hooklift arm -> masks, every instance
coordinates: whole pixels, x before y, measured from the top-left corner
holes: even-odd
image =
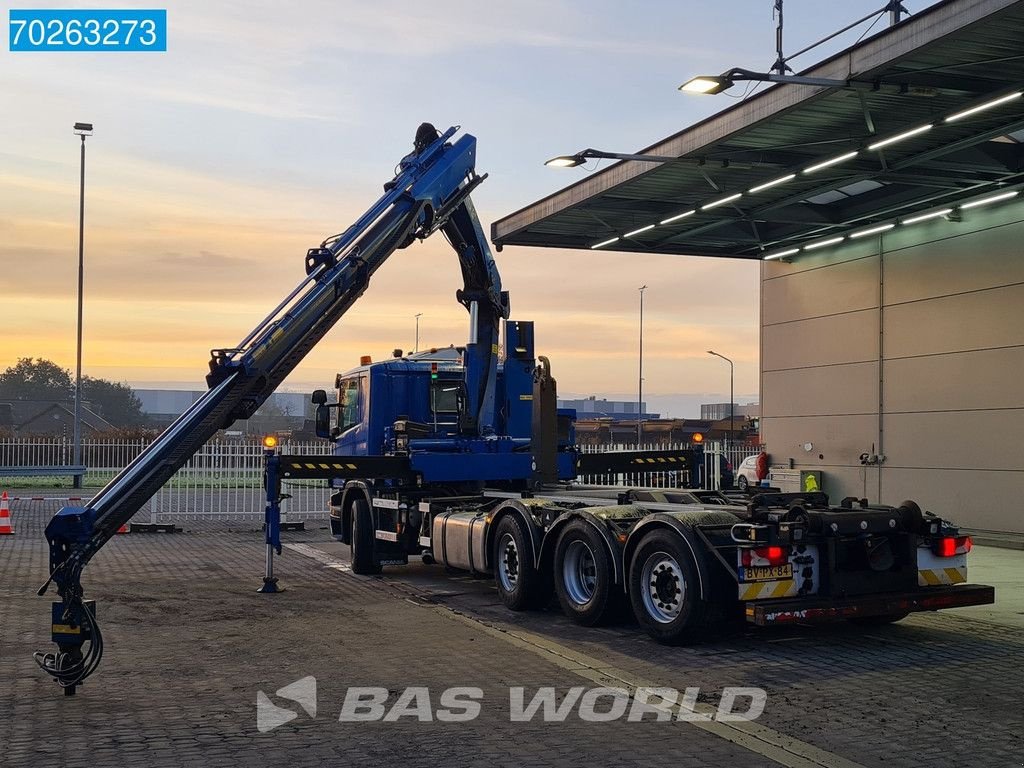
[[[458,298],[472,312],[477,312],[476,342],[466,353],[482,357],[482,374],[467,384],[479,429],[489,428],[493,417],[493,397],[486,396],[495,386],[499,318],[508,316],[508,301],[468,194],[486,177],[475,173],[476,139],[467,134],[450,143],[458,128],[453,126],[442,134],[425,122],[417,131],[415,149],[400,162],[396,177],[385,185],[385,194],[352,226],[308,251],[305,261],[306,277],[236,348],[212,350],[207,382],[211,388],[85,506],[61,508],[45,529],[50,552],[50,576],[38,594],[55,582],[61,601],[53,603],[53,638],[59,650],[35,656],[38,664],[70,694],[98,666],[103,646],[92,601],[84,601],[80,575],[91,558],[115,533],[216,431],[252,414],[364,292],[372,275],[393,252],[442,229],[458,254],[466,283]]]

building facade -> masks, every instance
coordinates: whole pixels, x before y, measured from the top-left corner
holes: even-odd
[[[763,262],[761,286],[762,314],[761,432],[774,462],[823,471],[825,488],[836,499],[851,495],[894,505],[908,499],[973,528],[1024,532],[1024,515],[1016,505],[1024,490],[1024,202],[963,211],[961,221],[934,220],[786,263]]]

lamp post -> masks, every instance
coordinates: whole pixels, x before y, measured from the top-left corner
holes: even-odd
[[[422,313],[417,313],[415,316],[415,322],[416,326],[415,335],[415,347],[414,352],[418,353],[419,339],[419,319],[422,315]]]
[[[80,136],[80,195],[79,228],[78,272],[76,368],[73,429],[73,463],[77,468],[82,465],[81,422],[81,402],[83,307],[84,267],[84,202],[85,180],[85,138],[92,134],[93,127],[91,123],[76,122],[73,128],[74,134]],[[75,474],[73,482],[74,488],[81,488],[82,475]]]
[[[731,446],[731,441],[734,430],[734,368],[733,361],[725,356],[711,350],[707,350],[708,354],[718,357],[728,362],[730,366],[730,423],[729,434],[726,441],[727,451]]]
[[[544,165],[551,167],[567,168],[579,166],[591,159],[609,159],[664,163],[678,161],[679,157],[645,154],[609,152],[588,148],[572,155],[557,156],[546,161]],[[690,158],[690,162],[698,162]]]
[[[648,287],[644,285],[639,288],[639,354],[638,377],[638,407],[637,432],[638,448],[641,444],[642,440],[642,431],[643,403],[642,399],[643,379],[643,304],[644,292]]]

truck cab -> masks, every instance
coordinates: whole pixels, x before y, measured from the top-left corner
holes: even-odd
[[[403,355],[398,349],[391,359],[375,362],[364,356],[359,366],[336,376],[337,402],[318,408],[317,435],[334,440],[334,455],[351,457],[366,456],[408,457],[414,470],[423,475],[424,481],[455,480],[456,476],[440,477],[452,471],[466,473],[468,465],[483,458],[480,475],[471,471],[464,481],[500,481],[529,478],[534,473],[534,407],[537,361],[534,353],[533,322],[508,320],[504,324],[504,354],[498,363],[493,396],[495,405],[491,423],[476,423],[469,411],[467,346],[454,346]],[[557,409],[554,388],[544,394],[554,415],[557,479],[570,481],[575,475],[575,409]],[[450,460],[453,454],[463,454],[457,463]]]

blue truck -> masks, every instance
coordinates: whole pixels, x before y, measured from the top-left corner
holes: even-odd
[[[335,442],[333,456],[291,456],[267,451],[268,553],[281,550],[277,522],[284,480],[318,477],[331,485],[331,533],[351,546],[353,571],[366,574],[416,558],[492,577],[502,602],[514,610],[546,605],[555,595],[568,617],[587,626],[609,620],[627,603],[641,626],[660,642],[683,642],[705,635],[720,619],[738,615],[755,624],[849,619],[871,623],[896,621],[910,612],[993,602],[992,587],[965,584],[969,541],[954,525],[907,502],[893,508],[850,498],[833,507],[824,493],[727,496],[717,491],[592,487],[575,482],[582,475],[644,471],[694,472],[695,456],[687,450],[583,454],[575,446],[572,411],[559,411],[550,361],[535,353],[532,322],[510,320],[509,299],[469,196],[486,177],[475,172],[476,139],[453,128],[440,132],[425,122],[379,200],[349,228],[306,251],[305,276],[256,328],[233,347],[212,350],[206,392],[85,506],[60,509],[46,528],[51,573],[40,594],[55,584],[60,599],[51,605],[53,652],[36,654],[37,664],[69,694],[98,668],[104,647],[94,603],[84,597],[81,573],[95,554],[215,432],[251,415],[364,292],[375,272],[391,254],[441,231],[459,258],[464,284],[455,296],[469,313],[469,338],[463,346],[361,365],[338,378],[334,403],[322,389],[314,393],[318,434]]]

